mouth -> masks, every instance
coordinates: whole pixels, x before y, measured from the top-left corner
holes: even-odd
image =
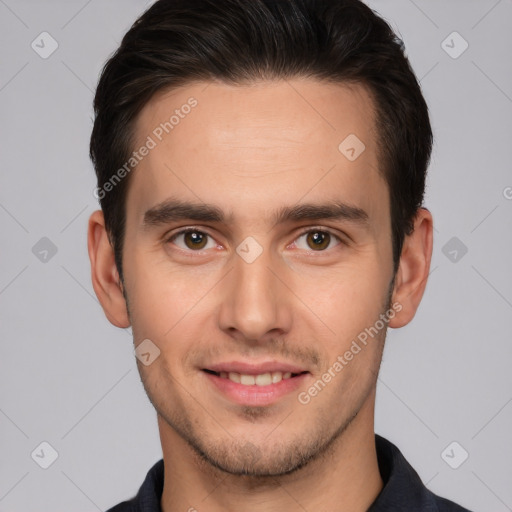
[[[257,374],[253,374],[221,371],[222,372],[217,372],[207,369],[203,369],[204,372],[214,375],[222,379],[228,379],[232,382],[245,386],[268,386],[273,384],[277,384],[282,381],[295,378],[303,374],[310,373],[305,371],[297,373],[278,371],[269,372]]]
[[[237,363],[211,367],[202,369],[202,372],[214,393],[238,405],[251,406],[265,406],[274,404],[292,393],[305,384],[308,379],[312,377],[310,372],[294,366],[274,363],[263,365],[253,365]]]

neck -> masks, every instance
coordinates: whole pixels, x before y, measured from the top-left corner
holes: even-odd
[[[189,511],[228,512],[239,511],[242,499],[245,512],[271,512],[285,509],[291,511],[318,510],[330,510],[358,512],[365,512],[377,497],[383,486],[378,466],[373,425],[373,400],[368,400],[355,418],[329,448],[327,452],[291,474],[268,478],[230,475],[215,468],[201,459],[191,447],[158,415],[158,420],[163,450],[165,473],[161,506],[163,512]]]

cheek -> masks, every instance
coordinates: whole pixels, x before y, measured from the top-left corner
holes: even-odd
[[[179,268],[170,266],[165,256],[156,256],[149,254],[137,254],[127,260],[126,269],[126,284],[130,305],[130,311],[133,321],[133,331],[140,337],[154,337],[162,340],[172,335],[181,324],[186,324],[193,329],[195,322],[191,322],[196,307],[209,291],[214,289],[216,280],[214,272],[188,266]]]
[[[379,264],[377,258],[370,255],[363,256],[337,268],[327,271],[323,269],[315,269],[315,272],[301,273],[295,280],[294,289],[305,305],[321,319],[336,341],[346,340],[369,325],[373,324],[385,307],[390,277]]]

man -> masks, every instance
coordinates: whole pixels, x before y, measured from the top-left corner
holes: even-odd
[[[149,472],[136,497],[111,509],[115,512],[326,510],[331,511],[453,511],[468,510],[430,493],[396,447],[374,432],[375,389],[387,327],[400,328],[413,319],[426,286],[432,251],[432,215],[422,205],[432,139],[427,107],[399,40],[385,22],[358,0],[159,0],[136,21],[102,71],[94,103],[96,117],[91,140],[91,157],[96,168],[102,210],[91,214],[88,239],[94,289],[110,322],[121,328],[132,327],[138,367],[145,390],[157,412],[163,457]]]

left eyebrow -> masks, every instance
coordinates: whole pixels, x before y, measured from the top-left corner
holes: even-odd
[[[202,222],[224,222],[233,220],[233,214],[226,215],[222,209],[215,205],[203,203],[195,203],[171,198],[145,211],[143,219],[143,227],[153,227],[181,220],[190,220]],[[272,217],[274,224],[280,224],[308,220],[312,221],[326,219],[348,221],[365,227],[369,226],[369,215],[363,209],[337,201],[324,204],[305,203],[282,207],[274,213]]]
[[[325,204],[319,204],[305,203],[282,208],[274,215],[274,222],[277,224],[287,222],[295,222],[303,220],[320,220],[327,219],[348,221],[367,226],[369,223],[369,216],[366,211],[358,207],[352,206],[342,202],[336,201]]]

